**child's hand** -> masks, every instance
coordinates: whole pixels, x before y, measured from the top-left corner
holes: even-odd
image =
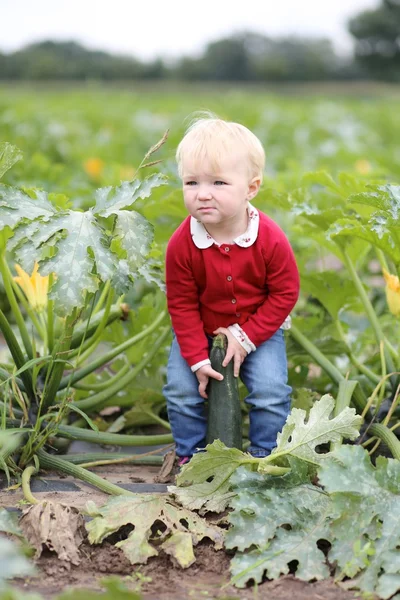
[[[229,363],[232,358],[234,363],[234,376],[237,377],[239,376],[240,367],[247,355],[246,351],[227,328],[220,327],[212,333],[217,334],[221,333],[227,336],[228,345],[225,358],[222,364],[225,368]]]
[[[210,365],[204,365],[198,369],[195,373],[199,382],[199,393],[201,397],[207,399],[206,387],[207,387],[210,377],[221,381],[224,379],[223,375],[214,370]]]

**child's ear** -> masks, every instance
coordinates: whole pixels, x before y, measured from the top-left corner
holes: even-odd
[[[259,176],[255,176],[249,183],[247,196],[247,200],[250,200],[256,196],[260,188],[261,183],[261,179]]]

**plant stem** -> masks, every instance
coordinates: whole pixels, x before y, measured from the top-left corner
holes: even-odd
[[[120,495],[135,496],[135,494],[109,482],[97,475],[79,466],[49,454],[42,449],[37,452],[41,468],[46,469],[53,469],[57,471],[60,471],[94,486],[108,494],[115,495]]]
[[[10,351],[18,371],[25,366],[26,360],[24,356],[17,340],[4,314],[0,308],[0,328]],[[30,370],[25,370],[19,374],[24,384],[25,389],[31,402],[35,402],[35,396],[33,388],[31,372]]]
[[[385,358],[388,371],[394,373],[396,370],[389,347],[390,345],[383,332],[378,318],[355,268],[346,250],[343,250],[344,261],[347,267],[355,285],[375,335],[378,345],[380,345],[381,341],[384,342],[385,348]],[[391,379],[391,384],[393,389],[396,389],[398,377],[394,376]],[[396,361],[400,360],[396,353]],[[396,352],[393,347],[392,351]]]
[[[171,434],[143,435],[113,434],[115,433],[99,432],[66,425],[59,425],[57,431],[57,435],[64,438],[108,445],[129,446],[149,446],[161,444],[169,444],[173,442],[173,438]]]
[[[94,333],[102,321],[106,309],[104,309],[97,314],[93,316],[93,312],[88,328],[84,323],[84,325],[80,324],[75,328],[70,347],[71,349],[70,358],[73,354],[73,350],[78,351],[83,340],[88,341],[89,339]],[[116,304],[111,307],[107,321],[107,325],[118,319],[123,318],[124,314],[124,310],[121,306],[121,304]]]
[[[293,323],[290,332],[290,333],[295,340],[306,350],[317,364],[319,364],[337,385],[342,381],[346,379],[344,377],[332,362],[326,357],[323,354],[311,341],[302,334]],[[352,401],[359,413],[363,411],[367,403],[364,393],[360,385],[357,385],[354,390],[352,398]]]
[[[108,320],[112,304],[114,293],[111,288],[108,293],[106,306],[103,315],[103,317],[93,335],[90,339],[91,343],[89,347],[85,349],[79,354],[77,358],[76,365],[84,363],[87,358],[91,355],[98,344],[101,340],[102,335],[104,331],[108,324]]]
[[[131,364],[126,364],[116,373],[108,379],[100,383],[85,384],[76,382],[73,386],[76,389],[87,391],[101,391],[108,388],[112,385],[118,380],[131,370],[132,367]],[[1,378],[1,371],[0,376]]]
[[[142,339],[146,337],[158,327],[166,315],[166,311],[162,311],[155,321],[148,327],[137,335],[132,337],[110,351],[84,367],[62,378],[59,385],[59,391],[69,386],[73,386],[75,382],[77,382],[112,360],[121,353],[125,351]],[[82,407],[83,406],[77,403],[78,406]]]
[[[350,360],[354,366],[358,369],[360,373],[364,374],[371,382],[375,384],[379,383],[380,379],[378,375],[370,369],[361,363],[349,349],[348,354]],[[347,345],[347,343],[343,329],[339,319],[336,319],[335,322],[337,330],[343,342]]]
[[[395,459],[400,460],[400,442],[394,433],[386,426],[382,424],[378,423],[373,423],[369,428],[369,432],[374,436],[382,440],[389,448],[392,454]]]
[[[24,495],[25,499],[32,504],[38,504],[39,502],[32,494],[30,487],[30,482],[31,476],[35,474],[37,470],[35,466],[31,465],[31,466],[26,467],[23,473],[21,478],[22,488]]]
[[[58,458],[74,464],[82,464],[86,463],[97,464],[109,464],[134,462],[137,464],[154,465],[156,466],[162,464],[163,460],[163,456],[153,456],[137,454],[136,455],[121,453],[89,453],[81,454],[59,455]],[[111,459],[112,456],[120,457],[117,459]]]
[[[167,337],[170,333],[169,328],[165,328],[156,342],[151,349],[133,369],[107,389],[82,400],[74,402],[75,405],[84,410],[89,410],[94,408],[98,409],[110,398],[129,385],[157,353]]]
[[[4,288],[12,311],[17,323],[25,349],[29,359],[33,359],[33,350],[30,338],[27,330],[26,325],[15,296],[10,280],[12,276],[8,268],[5,258],[5,252],[0,252],[0,272],[2,276]]]
[[[46,411],[49,406],[54,403],[59,387],[65,367],[62,359],[60,362],[54,362],[51,368],[48,381],[43,393],[41,404],[41,411]],[[69,349],[76,318],[76,309],[74,309],[71,315],[66,317],[65,326],[58,349],[55,353],[56,358],[65,359],[65,354]]]
[[[48,352],[52,354],[54,347],[54,300],[48,299],[47,310],[47,340]],[[53,282],[53,273],[50,273],[49,278],[49,290]]]

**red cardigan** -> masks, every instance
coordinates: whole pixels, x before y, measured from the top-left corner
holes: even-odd
[[[168,308],[173,328],[183,356],[190,366],[209,358],[207,334],[212,336],[215,329],[238,323],[256,347],[270,338],[280,327],[295,305],[299,295],[299,274],[292,249],[285,235],[278,225],[265,214],[259,211],[259,229],[256,241],[250,247],[242,247],[236,244],[213,245],[203,249],[198,248],[192,240],[190,230],[190,215],[176,230],[168,243],[166,255],[166,283]]]

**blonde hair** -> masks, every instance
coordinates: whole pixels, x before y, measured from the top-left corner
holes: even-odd
[[[182,177],[183,161],[188,158],[192,160],[197,164],[206,161],[210,161],[212,167],[218,170],[223,160],[234,153],[239,156],[243,154],[243,159],[248,161],[249,171],[249,178],[260,177],[262,182],[265,160],[265,152],[259,139],[246,127],[238,123],[226,121],[208,113],[193,120],[187,129],[183,138],[177,148],[176,155],[179,176]]]

